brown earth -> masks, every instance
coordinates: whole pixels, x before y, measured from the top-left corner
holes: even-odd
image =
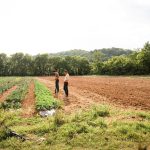
[[[34,115],[35,111],[35,102],[34,87],[34,82],[31,82],[30,86],[29,87],[28,92],[25,98],[22,103],[22,116],[25,117],[32,117]]]
[[[70,77],[69,88],[69,98],[68,100],[64,100],[65,104],[64,110],[67,112],[70,112],[79,110],[79,108],[86,108],[96,103],[110,103],[121,107],[126,108],[132,107],[136,109],[150,110],[150,78],[142,77],[116,77],[98,76],[100,77],[92,76],[84,76],[80,77]],[[49,89],[53,91],[54,91],[54,77],[39,77],[41,78],[36,78],[39,80],[45,84],[46,84]],[[60,77],[60,88],[59,99],[63,99],[63,77]]]
[[[9,95],[15,90],[16,90],[17,86],[13,86],[13,87],[4,92],[0,95],[0,102],[3,102],[7,97]]]

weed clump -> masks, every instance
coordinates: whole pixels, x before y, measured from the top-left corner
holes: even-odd
[[[66,120],[65,119],[64,113],[63,115],[62,113],[58,111],[55,115],[54,117],[53,126],[54,124],[54,128],[55,130],[58,126],[59,127],[64,124]]]
[[[93,118],[104,117],[108,117],[110,115],[109,108],[106,106],[102,106],[104,105],[100,106],[94,106],[90,113],[92,119]]]
[[[150,120],[150,113],[140,112],[138,112],[137,115],[138,116],[144,119],[149,120]]]

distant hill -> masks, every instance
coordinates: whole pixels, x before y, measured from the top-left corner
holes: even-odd
[[[103,60],[106,60],[114,56],[127,55],[131,54],[133,51],[128,49],[114,48],[114,47],[112,48],[106,48],[100,49],[96,49],[92,51],[89,51],[77,49],[66,51],[55,53],[48,54],[51,56],[59,56],[63,57],[68,56],[76,56],[87,57],[89,60],[90,58],[94,52],[95,51],[99,51],[104,54],[104,56]]]
[[[103,49],[99,50],[107,56],[110,57],[115,55],[116,56],[123,55],[123,54],[127,55],[132,53],[134,51],[127,49],[116,48],[112,48],[106,49],[105,48]]]
[[[99,51],[104,54],[104,56],[103,60],[107,60],[112,57],[115,56],[125,55],[129,55],[129,54],[133,53],[133,51],[128,49],[117,48],[113,47],[114,48],[109,48],[97,49],[90,52],[90,55],[93,55],[91,54],[95,52],[93,51],[97,51],[95,50]]]
[[[52,53],[49,55],[54,56],[87,56],[89,52],[89,51],[77,49],[72,50],[66,51],[56,53]]]

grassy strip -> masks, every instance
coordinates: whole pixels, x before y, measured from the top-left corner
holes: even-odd
[[[58,102],[52,95],[48,89],[45,85],[36,80],[35,81],[35,88],[36,104],[36,108],[38,111],[43,110],[50,110],[52,108],[56,108],[60,106],[59,100]]]
[[[28,90],[29,84],[31,81],[31,79],[23,79],[19,84],[17,89],[11,93],[1,105],[1,107],[5,109],[8,108],[16,108],[16,109],[21,107],[21,102],[25,97],[26,94]]]
[[[70,149],[79,150],[83,149],[90,150],[126,150],[137,150],[140,143],[143,146],[148,146],[150,143],[150,127],[149,120],[150,112],[141,112],[143,116],[139,117],[139,112],[132,111],[128,110],[123,111],[118,108],[116,108],[104,105],[100,105],[92,108],[87,111],[80,111],[76,114],[66,115],[59,111],[57,112],[55,116],[48,118],[42,118],[38,116],[31,118],[21,118],[18,112],[6,112],[4,113],[0,112],[0,119],[5,120],[5,124],[18,133],[27,135],[30,137],[34,137],[37,139],[45,137],[45,141],[41,142],[33,141],[28,141],[22,142],[15,138],[9,138],[5,139],[7,136],[7,131],[4,132],[3,128],[4,127],[0,126],[0,137],[4,139],[4,140],[0,142],[0,149],[22,149],[26,150],[35,149],[46,149],[46,150],[50,149],[54,150],[59,149]]]
[[[5,80],[4,84],[0,86],[0,94],[9,89],[15,85],[20,82],[21,78],[15,78],[13,79]]]

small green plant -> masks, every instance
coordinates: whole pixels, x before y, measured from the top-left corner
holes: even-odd
[[[4,140],[8,137],[9,131],[5,126],[3,122],[0,122],[0,141],[3,140]]]
[[[135,124],[135,129],[138,130],[145,132],[150,132],[150,123],[145,123],[139,122]]]
[[[103,119],[99,118],[93,121],[89,121],[87,122],[88,124],[89,125],[94,127],[107,128],[107,125]]]
[[[4,111],[0,110],[0,141],[5,140],[9,135],[9,130],[6,126],[6,121],[10,119],[10,115],[9,117]]]
[[[57,130],[57,128],[64,124],[66,122],[64,114],[62,114],[62,113],[58,111],[54,116],[53,127],[54,130]]]
[[[150,120],[150,113],[149,112],[145,113],[147,112],[138,112],[137,115],[138,116],[144,119]]]
[[[130,130],[130,129],[128,125],[125,126],[124,124],[124,126],[120,126],[118,129],[118,130],[120,133],[125,135],[126,134],[131,131]]]
[[[93,118],[102,117],[108,117],[110,115],[109,110],[109,108],[105,106],[101,105],[102,106],[94,106],[92,110],[90,111],[91,119]]]

